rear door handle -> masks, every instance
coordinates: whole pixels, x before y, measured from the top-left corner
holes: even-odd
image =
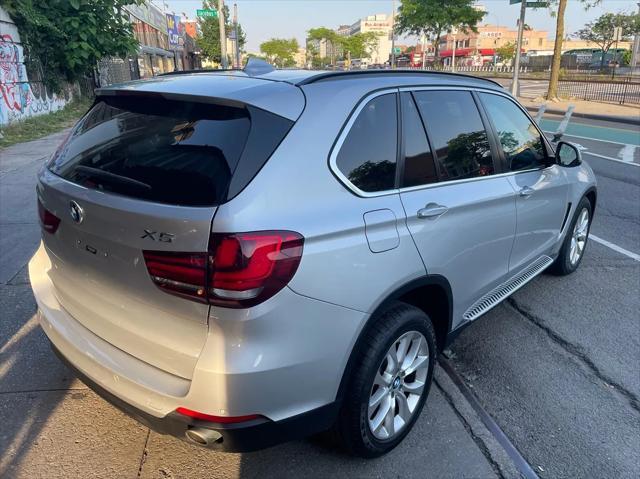
[[[535,191],[534,189],[527,186],[525,186],[519,190],[519,196],[523,197],[527,197],[531,196],[534,192]]]
[[[440,216],[445,213],[449,209],[445,206],[439,205],[435,203],[430,203],[423,208],[418,210],[417,215],[418,219],[424,219],[435,218]]]

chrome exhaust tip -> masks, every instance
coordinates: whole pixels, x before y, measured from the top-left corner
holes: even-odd
[[[189,428],[185,433],[187,439],[191,442],[204,447],[208,447],[222,441],[222,436],[218,431],[198,427],[193,428]]]

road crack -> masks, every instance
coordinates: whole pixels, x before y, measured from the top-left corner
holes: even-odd
[[[148,450],[147,448],[151,432],[150,428],[149,430],[148,428],[147,434],[144,445],[140,461],[139,468],[137,474],[137,478],[139,479],[141,476],[143,467],[146,461],[147,456],[148,454]]]
[[[519,305],[513,297],[509,297],[506,302],[521,315],[547,334],[550,339],[584,364],[595,376],[606,384],[610,386],[625,398],[636,412],[640,412],[640,400],[635,394],[600,370],[600,368],[585,354],[580,346],[572,343],[564,338],[544,324],[543,320]]]

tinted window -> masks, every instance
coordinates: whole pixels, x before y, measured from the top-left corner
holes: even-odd
[[[373,192],[393,189],[395,185],[395,178],[397,147],[397,111],[395,94],[386,94],[375,98],[368,102],[358,115],[343,143],[337,157],[337,167],[356,187],[365,192]]]
[[[187,206],[208,206],[218,204],[225,199],[232,176],[249,142],[254,117],[259,118],[255,109],[208,105],[151,98],[113,98],[97,103],[75,128],[69,140],[48,165],[52,171],[68,180],[86,187],[150,201]],[[269,143],[270,151],[261,151],[265,161],[291,125],[286,119],[286,126],[275,121],[276,115],[264,113],[274,118],[274,124],[280,125],[278,132],[270,131],[278,139]]]
[[[437,182],[437,175],[433,158],[427,139],[422,122],[419,115],[414,101],[410,93],[401,93],[403,143],[404,147],[404,163],[403,186],[415,186]]]
[[[419,91],[414,94],[418,107],[426,126],[428,134],[438,162],[441,180],[448,180],[477,177],[494,174],[494,169],[488,137],[471,93],[467,91]]]
[[[523,112],[510,100],[501,96],[482,93],[480,96],[499,136],[499,140],[511,171],[522,170],[546,166],[546,156],[541,136],[535,126]]]

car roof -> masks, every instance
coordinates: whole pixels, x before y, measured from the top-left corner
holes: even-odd
[[[297,86],[301,86],[319,82],[334,81],[349,79],[365,79],[385,78],[385,83],[391,78],[397,78],[405,81],[409,78],[418,79],[420,84],[429,85],[441,85],[448,82],[457,86],[464,84],[468,86],[479,86],[484,88],[503,89],[501,84],[491,79],[458,73],[409,69],[379,70],[357,70],[339,71],[292,69],[283,69],[279,70],[271,68],[270,70],[258,71],[252,74],[246,70],[196,70],[167,73],[160,76],[169,76],[185,74],[197,74],[228,75],[237,76],[289,83]]]

